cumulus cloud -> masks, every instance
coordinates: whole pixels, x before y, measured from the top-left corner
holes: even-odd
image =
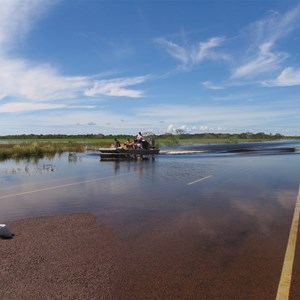
[[[167,127],[166,132],[169,133],[175,132],[175,128],[173,124],[169,124]]]
[[[140,107],[135,109],[135,112],[139,119],[146,119],[150,116],[153,121],[164,119],[168,126],[167,131],[172,132],[181,126],[181,124],[185,124],[190,127],[193,126],[208,126],[208,128],[219,128],[226,129],[234,127],[236,128],[253,126],[258,127],[265,123],[265,119],[270,119],[278,120],[290,118],[298,118],[299,105],[294,104],[288,107],[284,104],[283,106],[273,104],[264,104],[256,105],[250,104],[246,106],[244,105],[239,106],[235,105],[220,106],[214,105],[209,106],[201,105],[170,105],[156,106]]]

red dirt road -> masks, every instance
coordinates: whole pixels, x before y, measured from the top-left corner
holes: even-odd
[[[244,223],[240,220],[235,227],[219,228],[215,235],[202,233],[192,226],[186,225],[175,226],[175,220],[156,221],[156,227],[151,226],[142,230],[138,228],[128,228],[118,232],[96,222],[96,217],[90,214],[73,214],[60,216],[33,218],[8,223],[10,229],[15,235],[13,239],[7,240],[0,239],[0,299],[152,299],[261,299],[275,299],[286,245],[278,246],[278,240],[287,236],[286,230],[279,227],[275,230],[278,235],[272,240],[266,239],[264,234],[259,234],[254,230],[244,230]],[[299,253],[296,257],[290,300],[299,299]]]

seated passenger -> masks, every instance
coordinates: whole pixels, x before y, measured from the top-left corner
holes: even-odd
[[[134,142],[131,142],[130,139],[127,139],[126,143],[125,144],[126,148],[129,149],[133,149],[134,147]]]
[[[114,146],[115,148],[119,148],[121,146],[120,142],[116,137],[114,140]]]

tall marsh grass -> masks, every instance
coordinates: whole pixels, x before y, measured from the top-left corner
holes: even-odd
[[[0,160],[13,159],[25,159],[36,158],[51,157],[58,153],[59,154],[70,151],[75,152],[83,152],[86,146],[82,144],[72,143],[39,143],[35,142],[33,143],[9,144],[0,144]]]
[[[54,156],[56,154],[60,154],[64,152],[84,152],[85,150],[96,151],[100,147],[110,147],[115,137],[119,139],[121,143],[124,143],[127,139],[134,140],[136,136],[124,135],[112,135],[104,136],[100,135],[74,136],[50,136],[37,136],[31,135],[27,136],[23,136],[0,137],[1,140],[6,143],[0,143],[0,160],[11,159],[35,159]],[[278,135],[268,135],[263,133],[251,134],[253,133],[231,134],[219,134],[208,133],[204,134],[199,134],[191,135],[187,134],[173,135],[172,134],[156,136],[156,144],[159,148],[200,143],[201,144],[224,143],[254,142],[276,140],[289,138]],[[299,139],[300,137],[289,137],[295,139]]]

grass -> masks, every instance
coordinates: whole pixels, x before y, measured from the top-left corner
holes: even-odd
[[[83,152],[85,147],[84,145],[75,143],[40,143],[35,142],[31,143],[9,144],[0,144],[0,160],[13,159],[28,159],[34,157],[38,158],[42,158],[46,156],[51,157],[58,153],[68,152]]]
[[[53,136],[29,136],[0,137],[1,141],[5,141],[5,144],[0,144],[0,160],[13,159],[26,159],[35,158],[52,157],[56,154],[60,154],[66,152],[83,152],[87,150],[96,151],[100,147],[110,147],[110,146],[116,136],[119,139],[121,143],[125,142],[127,139],[134,140],[135,136],[122,135],[114,136],[98,136],[94,135],[90,136],[61,136],[57,137]],[[161,135],[156,137],[156,145],[161,148],[185,144],[206,144],[235,143],[250,142],[267,141],[285,139],[299,139],[299,137],[288,137],[267,135],[262,133],[246,135],[244,134],[224,134],[220,135],[214,134],[206,134],[190,135],[186,134],[182,135]]]

